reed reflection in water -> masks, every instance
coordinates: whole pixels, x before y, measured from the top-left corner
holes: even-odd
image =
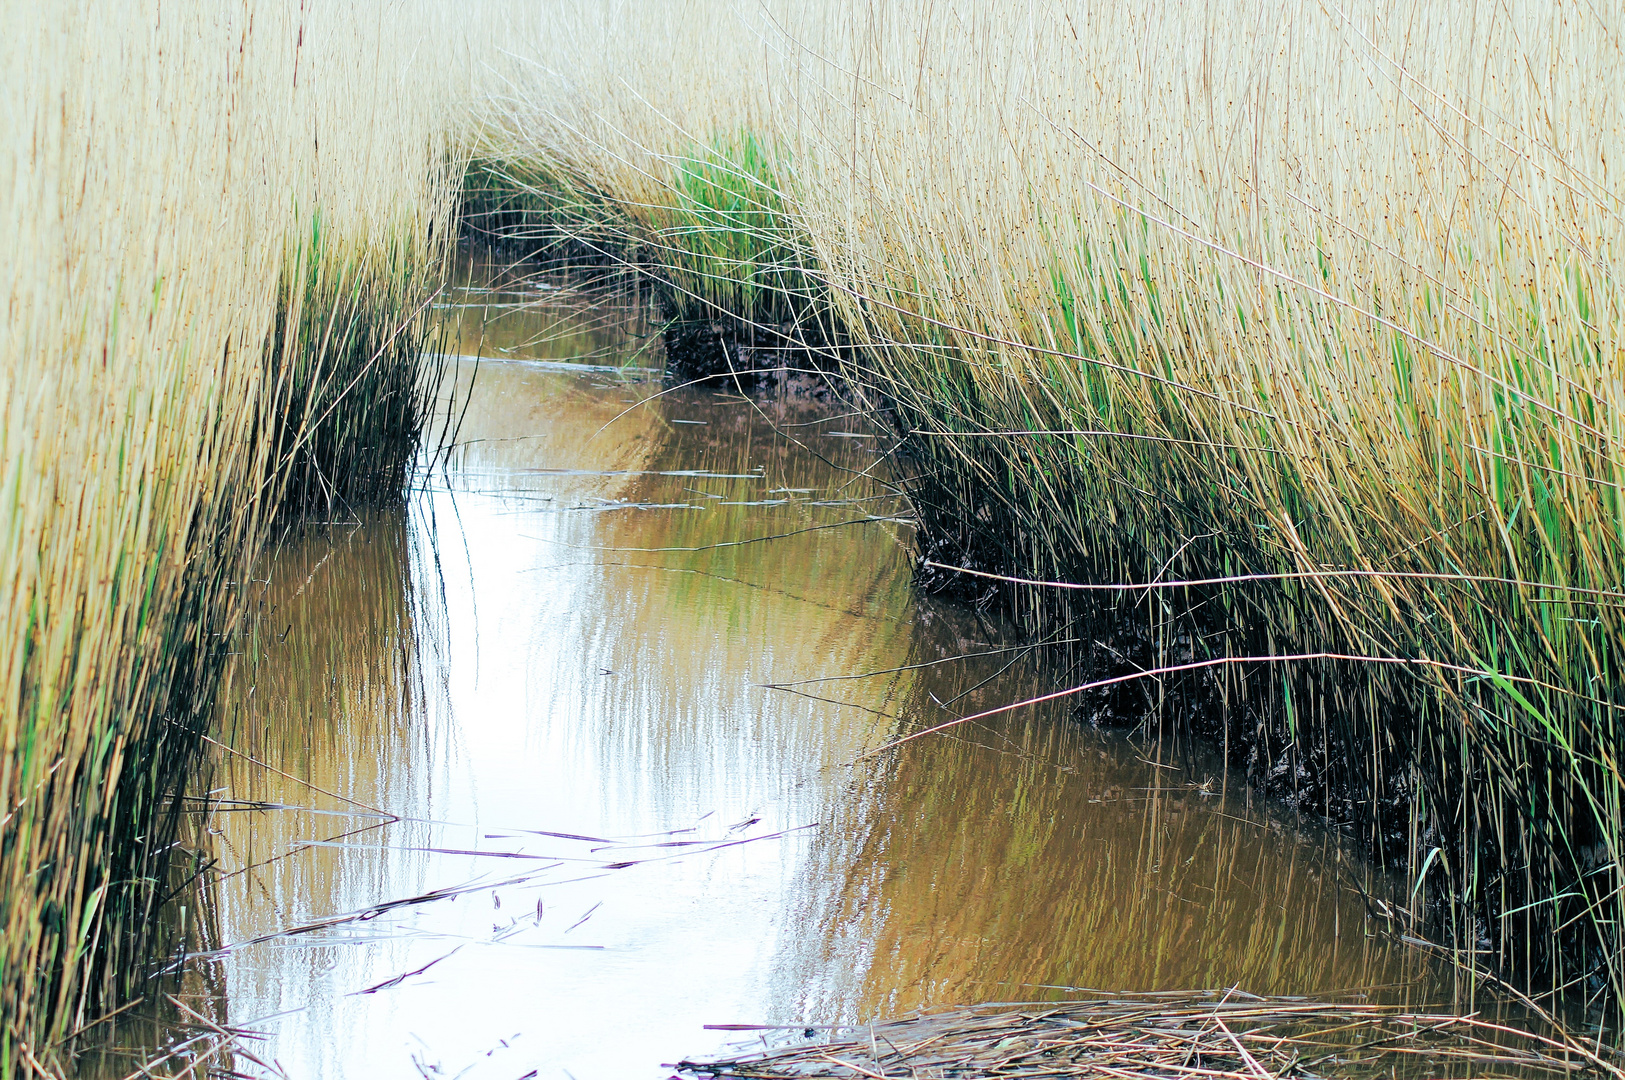
[[[801,1012],[857,1020],[967,1002],[1062,999],[1064,988],[1147,991],[1237,987],[1256,994],[1329,994],[1357,990],[1383,1001],[1448,1002],[1451,987],[1416,953],[1373,936],[1362,889],[1393,900],[1392,885],[1347,856],[1340,841],[1309,823],[1248,806],[1244,797],[1224,793],[1220,764],[1201,753],[1177,756],[1124,737],[1077,727],[1060,709],[989,718],[906,745],[845,804],[831,807],[831,828],[819,832],[813,877],[827,887],[809,898],[805,916],[822,930],[806,942],[781,993]],[[954,664],[921,672],[912,690],[915,713],[938,724],[949,715],[934,703],[953,701],[959,715],[1045,692],[1057,683],[1023,660],[1002,679],[966,695],[988,672]],[[859,991],[842,978],[824,986],[821,973],[845,968],[865,971]],[[941,647],[921,640],[916,663]],[[964,617],[947,610],[936,624]]]
[[[492,1076],[657,1077],[660,1062],[706,1053],[735,1037],[705,1023],[846,1021],[946,1002],[1038,996],[1081,985],[1126,989],[1232,986],[1255,992],[1302,992],[1379,985],[1422,997],[1440,992],[1408,953],[1367,937],[1363,905],[1348,879],[1377,888],[1334,844],[1207,789],[1199,757],[1147,765],[1157,749],[1076,727],[1061,710],[1018,713],[865,757],[898,733],[1051,687],[1053,677],[995,624],[912,593],[907,527],[875,464],[891,440],[834,406],[686,391],[660,395],[638,352],[640,325],[610,304],[509,307],[540,292],[514,280],[487,289],[477,266],[465,275],[456,312],[458,361],[460,444],[404,510],[294,536],[268,567],[264,610],[229,685],[212,796],[309,808],[279,811],[221,802],[195,841],[219,865],[207,890],[213,944],[187,962],[197,1007],[236,1025],[275,1015],[252,1053],[297,1077]]]

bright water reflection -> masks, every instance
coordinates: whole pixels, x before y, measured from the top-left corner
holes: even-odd
[[[1139,989],[1233,986],[1263,994],[1385,987],[1380,993],[1438,996],[1415,956],[1368,936],[1363,901],[1346,883],[1365,876],[1324,835],[1294,831],[1218,789],[1198,760],[1151,764],[1152,749],[1075,726],[1063,707],[1024,711],[864,758],[895,734],[1053,686],[1033,659],[972,614],[914,596],[901,507],[872,473],[889,439],[835,408],[687,391],[664,395],[637,362],[637,312],[570,302],[506,309],[480,332],[475,308],[461,308],[461,353],[484,353],[453,456],[403,511],[315,529],[289,541],[268,566],[263,612],[232,676],[211,788],[219,803],[195,841],[219,866],[199,924],[212,949],[185,962],[184,1000],[207,1015],[268,1033],[230,1063],[241,1074],[304,1077],[659,1077],[664,1063],[738,1039],[705,1024],[833,1022],[953,1002],[1057,995],[1065,985]],[[534,300],[517,286],[480,293],[473,275],[459,302]]]

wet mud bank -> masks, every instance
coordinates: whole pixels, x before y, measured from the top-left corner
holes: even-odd
[[[741,320],[704,318],[700,319],[674,319],[662,332],[666,382],[703,384],[712,389],[785,395],[822,402],[834,401],[851,393],[841,376],[840,348],[829,343],[831,335],[789,323],[766,326]]]

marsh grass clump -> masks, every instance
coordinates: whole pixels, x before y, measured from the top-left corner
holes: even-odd
[[[0,217],[13,257],[0,266],[0,473],[6,494],[0,526],[0,747],[0,1077],[60,1073],[72,1033],[132,997],[179,925],[159,911],[184,877],[175,801],[209,723],[213,691],[242,614],[255,558],[289,508],[327,512],[389,497],[414,446],[415,412],[426,398],[415,343],[450,219],[461,162],[427,101],[446,88],[356,47],[375,41],[378,56],[411,55],[435,26],[435,8],[386,29],[337,7],[314,11],[251,3],[231,9],[172,11],[164,4],[10,10],[0,16],[0,99],[11,122],[0,164]],[[380,33],[401,34],[395,50],[377,41]]]
[[[649,209],[645,220],[653,260],[666,276],[674,312],[680,318],[704,318],[723,311],[767,325],[793,320],[810,309],[815,298],[800,265],[801,244],[785,204],[778,172],[785,166],[784,152],[771,153],[752,132],[741,132],[692,149],[672,162],[671,205]]]
[[[725,313],[773,322],[792,316],[795,298],[807,299],[808,286],[796,263],[804,245],[797,243],[783,202],[776,157],[749,131],[688,147],[659,164],[659,173],[646,179],[659,194],[645,204],[631,204],[600,188],[591,162],[557,157],[532,149],[527,157],[516,147],[492,148],[471,161],[463,182],[463,227],[506,246],[523,245],[525,256],[547,264],[569,259],[637,265],[661,274],[665,301],[675,319],[695,319]]]
[[[1213,0],[1194,9],[1162,5],[821,7],[700,5],[613,14],[575,7],[489,135],[491,153],[563,167],[609,211],[600,224],[644,248],[656,274],[718,322],[776,308],[760,292],[784,287],[791,317],[842,328],[844,373],[907,434],[905,474],[923,525],[926,578],[1010,607],[1032,627],[1082,619],[1148,687],[1138,724],[1205,729],[1256,785],[1344,828],[1412,886],[1403,930],[1441,942],[1462,965],[1616,1017],[1625,982],[1620,663],[1625,642],[1621,371],[1625,305],[1613,264],[1625,215],[1612,160],[1625,128],[1613,96],[1621,44],[1584,6],[1248,8]],[[657,41],[682,63],[626,63],[627,51]],[[743,147],[772,148],[764,175]]]
[[[488,152],[470,160],[461,184],[459,218],[462,230],[484,242],[547,267],[593,267],[624,262],[632,232],[631,222],[613,200],[592,188],[591,183],[549,157],[496,156]]]
[[[431,348],[428,305],[438,293],[445,251],[407,237],[376,238],[358,252],[335,251],[316,217],[308,240],[288,256],[266,357],[276,406],[270,412],[275,431],[272,451],[282,513],[353,517],[358,510],[398,496],[419,445],[420,429],[444,376],[444,359],[422,364],[420,356],[443,357],[443,350]]]
[[[525,143],[526,131],[512,131],[471,163],[464,185],[464,219],[470,228],[545,263],[576,263],[634,269],[653,282],[669,326],[664,336],[671,377],[683,380],[721,373],[783,367],[791,356],[804,364],[808,353],[825,356],[821,364],[833,371],[842,332],[830,319],[833,311],[807,261],[809,247],[782,193],[791,166],[787,149],[766,143],[751,130],[740,130],[699,143],[645,165],[641,178],[655,193],[636,203],[603,188],[596,155],[567,156],[570,146],[553,144],[545,151]]]

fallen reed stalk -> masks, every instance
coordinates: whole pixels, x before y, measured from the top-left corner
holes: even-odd
[[[562,5],[548,36],[515,51],[536,62],[496,101],[472,185],[501,201],[507,227],[539,244],[573,240],[656,275],[675,317],[718,320],[722,347],[753,332],[811,344],[910,439],[911,498],[922,525],[923,583],[975,595],[958,569],[1002,579],[977,588],[1037,629],[1077,622],[1075,636],[1111,642],[1124,670],[1164,672],[1137,709],[1154,729],[1183,697],[1208,702],[1189,723],[1222,743],[1255,786],[1355,833],[1378,862],[1414,882],[1411,916],[1474,964],[1487,957],[1500,977],[1617,1016],[1625,989],[1625,774],[1621,771],[1625,444],[1625,301],[1614,266],[1625,217],[1612,159],[1625,134],[1615,83],[1623,45],[1609,14],[1584,5],[1204,4],[740,4],[698,1],[646,10]]]

